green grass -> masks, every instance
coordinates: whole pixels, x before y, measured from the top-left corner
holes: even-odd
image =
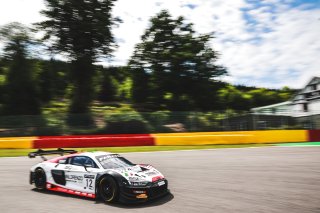
[[[320,142],[299,142],[295,143],[289,143],[275,144],[277,146],[320,146]]]
[[[241,144],[239,145],[212,145],[190,146],[147,146],[125,147],[114,147],[92,148],[78,148],[74,150],[83,151],[104,151],[117,153],[136,152],[143,152],[164,151],[186,150],[195,150],[208,149],[229,148],[236,148],[253,147],[270,146],[266,144]],[[9,157],[26,156],[30,152],[35,151],[35,149],[0,149],[0,157]]]

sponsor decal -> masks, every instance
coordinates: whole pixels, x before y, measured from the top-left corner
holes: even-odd
[[[65,166],[65,169],[69,169],[68,170],[73,168],[71,167],[73,166]]]
[[[95,175],[92,175],[84,174],[85,181],[85,185],[84,189],[89,188],[87,189],[93,190],[94,188],[93,180],[95,179]]]
[[[141,195],[137,195],[136,198],[141,199],[145,199],[149,197],[145,194],[139,194]]]
[[[67,175],[65,176],[67,181],[74,182],[82,182],[83,180],[83,176],[71,175]]]
[[[161,186],[165,184],[165,182],[164,181],[160,181],[158,184],[158,186]]]
[[[137,190],[133,190],[133,193],[138,194],[145,194],[147,192],[145,191]]]
[[[84,174],[84,178],[93,179],[96,177],[94,175],[90,175]]]
[[[133,166],[133,168],[132,166],[130,170],[134,172],[141,172],[142,170],[140,166]]]
[[[151,165],[147,164],[138,164],[141,166],[148,169],[152,169],[153,167]]]
[[[128,178],[130,182],[132,182],[141,181],[141,179],[137,177],[130,177]]]
[[[110,155],[106,155],[97,157],[97,159],[100,163],[106,160],[113,158],[118,158],[121,156],[117,154],[112,154]]]
[[[158,172],[154,171],[150,172],[146,172],[145,174],[149,176],[153,176],[158,174]]]

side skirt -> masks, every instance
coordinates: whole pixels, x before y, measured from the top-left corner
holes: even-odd
[[[85,197],[92,198],[96,198],[96,195],[91,193],[87,193],[74,190],[69,189],[54,185],[50,183],[47,183],[46,186],[47,190],[58,192],[61,192],[69,194],[74,195]]]

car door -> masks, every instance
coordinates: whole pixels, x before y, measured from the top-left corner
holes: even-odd
[[[70,162],[69,167],[67,167],[65,176],[66,180],[66,184],[67,188],[75,190],[82,192],[91,193],[95,193],[95,181],[99,168],[91,158],[86,156],[75,156],[71,158],[69,162]]]
[[[53,182],[52,183],[56,185],[60,185],[61,187],[65,187],[66,185],[66,171],[67,171],[70,169],[70,165],[67,164],[68,159],[61,159],[58,164],[54,166],[51,170],[51,176],[53,180]],[[50,183],[52,182],[50,181],[49,181]],[[51,180],[50,178],[49,180]]]

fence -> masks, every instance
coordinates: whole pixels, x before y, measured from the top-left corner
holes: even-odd
[[[0,137],[22,136],[61,135],[103,134],[133,134],[156,133],[185,132],[240,131],[255,130],[304,129],[320,129],[320,113],[308,116],[297,117],[273,115],[263,115],[247,113],[223,112],[170,112],[166,111],[150,112],[138,112],[131,111],[125,112],[99,114],[73,115],[61,114],[56,114],[33,116],[0,116]]]

